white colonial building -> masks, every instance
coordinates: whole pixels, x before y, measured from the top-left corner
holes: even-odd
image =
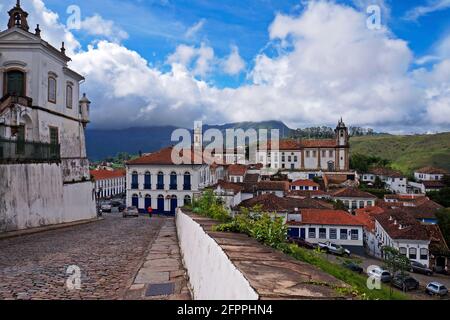
[[[126,166],[127,176],[127,206],[134,206],[138,208],[141,213],[146,212],[150,206],[154,213],[165,214],[175,214],[175,209],[189,203],[200,194],[203,189],[218,182],[217,177],[213,172],[218,172],[217,169],[213,170],[211,166],[207,164],[175,164],[172,160],[172,153],[173,147],[169,147],[156,152],[145,155],[135,160],[129,161]]]
[[[417,181],[441,181],[448,172],[445,170],[438,168],[429,167],[425,167],[414,172],[414,176]]]
[[[96,195],[100,198],[110,198],[116,196],[125,194],[126,190],[126,170],[110,170],[98,169],[96,170],[91,170],[90,173],[95,183],[95,187]]]
[[[32,33],[27,22],[28,14],[21,8],[19,0],[15,7],[8,12],[9,18],[7,29],[0,32],[0,123],[0,222],[0,232],[4,232],[93,218],[96,214],[93,187],[89,173],[89,163],[86,155],[85,138],[85,128],[89,121],[89,101],[85,96],[79,100],[79,85],[85,78],[68,67],[69,58],[65,53],[64,42],[61,49],[57,49],[42,39],[39,24]]]

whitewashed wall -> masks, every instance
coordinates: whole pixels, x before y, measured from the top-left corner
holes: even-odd
[[[23,164],[19,165],[0,165],[0,232],[14,231],[32,228],[95,218],[96,214],[95,202],[92,196],[93,184],[88,182],[67,185],[63,185],[63,180],[61,166],[54,164]]]
[[[188,274],[190,283],[193,291],[194,299],[199,300],[258,300],[259,296],[250,285],[243,275],[233,264],[228,258],[219,245],[210,237],[205,232],[202,227],[187,215],[180,210],[178,210],[176,218],[176,224],[181,251]]]

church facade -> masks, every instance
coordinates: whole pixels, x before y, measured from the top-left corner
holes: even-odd
[[[9,21],[6,30],[0,30],[0,222],[0,232],[4,232],[88,219],[96,217],[94,190],[90,177],[85,142],[85,129],[89,121],[89,112],[90,102],[84,94],[80,100],[79,89],[84,77],[68,67],[69,58],[66,54],[63,42],[60,49],[55,48],[42,38],[39,24],[32,33],[27,20],[28,15],[18,2],[9,12]]]
[[[341,118],[335,130],[335,139],[318,139],[280,140],[278,150],[269,146],[268,150],[258,151],[257,156],[257,162],[262,163],[273,169],[291,171],[310,172],[313,177],[318,172],[345,172],[349,171],[349,152],[350,150],[348,129]]]

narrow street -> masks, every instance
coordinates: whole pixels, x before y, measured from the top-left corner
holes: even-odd
[[[0,299],[121,299],[130,285],[146,256],[150,246],[155,239],[166,219],[162,217],[144,217],[123,219],[121,214],[108,214],[102,221],[20,237],[0,240]],[[72,275],[67,273],[68,266],[77,266],[81,272],[81,289],[69,290],[66,285],[66,281]]]

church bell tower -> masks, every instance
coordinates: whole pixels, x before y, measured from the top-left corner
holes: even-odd
[[[8,29],[10,29],[16,27],[20,28],[26,31],[29,31],[29,26],[27,21],[28,15],[28,13],[22,9],[20,4],[20,0],[17,0],[16,6],[14,7],[8,12],[9,16]]]
[[[347,147],[349,144],[349,136],[348,129],[343,121],[342,117],[339,122],[335,131],[336,136],[337,144],[339,147]]]

